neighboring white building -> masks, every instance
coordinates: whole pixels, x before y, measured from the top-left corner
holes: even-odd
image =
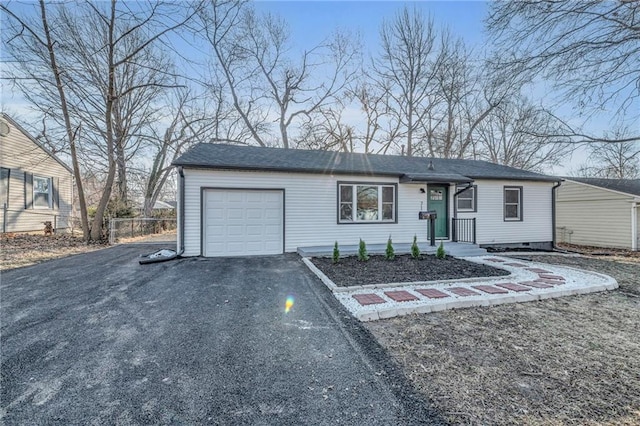
[[[42,145],[17,123],[6,114],[0,113],[0,232],[11,232],[40,231],[44,229],[43,222],[50,221],[57,232],[67,230],[71,225],[73,186],[72,170]]]
[[[343,245],[356,245],[361,237],[369,244],[384,244],[390,236],[395,243],[411,243],[415,234],[420,242],[428,242],[428,220],[420,220],[419,212],[436,211],[436,239],[475,242],[481,246],[526,247],[553,247],[552,195],[554,184],[561,179],[481,161],[437,159],[211,144],[199,144],[173,162],[179,169],[178,217],[179,221],[178,249],[184,248],[184,256],[230,256],[294,252],[300,247]]]
[[[577,178],[569,177],[557,191],[557,228],[556,233],[558,242],[563,242],[580,245],[638,250],[640,211],[638,207],[640,200],[640,179],[619,179]]]

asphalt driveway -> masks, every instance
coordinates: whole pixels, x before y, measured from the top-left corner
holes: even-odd
[[[142,250],[153,251],[153,247],[120,246],[2,273],[0,289],[1,319],[1,420],[5,424],[278,424],[442,424],[441,420],[413,390],[368,332],[343,309],[295,255],[253,258],[217,259],[186,259],[141,266],[136,259]],[[293,309],[285,314],[286,297],[294,297]]]

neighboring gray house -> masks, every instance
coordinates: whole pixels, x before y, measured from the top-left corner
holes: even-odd
[[[616,179],[582,178],[568,177],[557,192],[556,206],[557,210],[557,229],[556,233],[558,241],[572,244],[638,250],[640,211],[638,207],[640,200],[640,179]]]
[[[428,241],[428,221],[419,219],[419,211],[437,210],[436,237],[445,240],[476,242],[482,246],[510,246],[551,247],[553,239],[552,195],[554,184],[561,179],[481,161],[437,159],[254,147],[217,144],[198,144],[174,162],[179,171],[178,216],[178,249],[186,256],[229,256],[293,252],[301,247],[357,244],[360,238],[371,244],[384,244],[390,236],[395,243],[410,243],[415,235],[423,243]]]
[[[51,221],[56,231],[69,229],[72,210],[73,188],[72,170],[36,140],[24,129],[6,114],[0,113],[0,232],[10,232],[43,231],[45,221]]]

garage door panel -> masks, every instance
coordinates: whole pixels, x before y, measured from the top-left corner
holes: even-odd
[[[235,203],[239,203],[243,201],[245,194],[244,192],[236,191],[226,191],[228,192],[224,192],[227,194],[226,199],[227,202]]]
[[[245,232],[244,225],[228,225],[227,227],[227,231],[226,235],[229,237],[235,237],[239,236],[241,237],[243,236]]]
[[[248,225],[246,228],[246,232],[248,236],[253,237],[262,237],[263,233],[263,227],[259,225]]]
[[[280,196],[280,194],[276,192],[272,192],[268,193],[263,193],[264,195],[264,200],[268,202],[278,203],[281,201]]]
[[[225,228],[224,226],[216,225],[211,225],[207,226],[206,231],[207,235],[208,235],[215,238],[220,238],[224,236],[225,232]]]
[[[283,252],[283,199],[284,195],[281,190],[253,190],[218,189],[205,191],[204,214],[203,256],[238,256],[247,255],[278,254]]]
[[[273,237],[278,235],[281,234],[281,228],[278,226],[269,225],[264,227],[264,232],[266,236],[268,236]]]
[[[224,217],[225,212],[224,209],[220,208],[211,208],[209,209],[210,215],[210,217],[214,219],[215,220],[219,220],[224,219],[225,215]]]
[[[226,251],[231,255],[239,255],[239,254],[244,252],[245,244],[244,242],[229,242],[226,244],[225,251]]]
[[[281,219],[281,211],[280,209],[272,208],[266,208],[264,211],[264,218],[272,221]]]
[[[246,201],[249,203],[261,203],[263,202],[265,198],[265,194],[261,192],[247,192],[246,195]]]
[[[246,211],[246,218],[249,220],[259,220],[263,218],[263,210],[259,208],[248,208]]]

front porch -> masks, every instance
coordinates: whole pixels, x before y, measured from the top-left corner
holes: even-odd
[[[469,257],[486,255],[487,251],[475,244],[448,241],[443,243],[444,249],[448,255],[456,257]],[[310,247],[298,247],[297,251],[300,256],[305,257],[314,257],[331,256],[333,252],[333,246],[312,246]],[[355,255],[358,253],[358,245],[340,245],[339,249],[342,256]],[[384,254],[386,249],[386,244],[367,244],[367,250],[369,254]],[[393,246],[396,254],[407,254],[411,252],[411,243],[394,243]],[[419,243],[418,245],[422,254],[434,254],[440,244],[438,241],[436,246],[431,246],[427,243]]]

